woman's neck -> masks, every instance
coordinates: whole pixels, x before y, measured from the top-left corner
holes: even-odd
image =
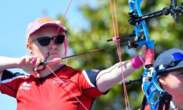
[[[46,65],[46,68],[42,71],[39,73],[39,77],[42,78],[43,78],[51,74],[54,74],[56,70],[57,70],[62,66],[64,65],[62,64],[57,65],[59,64],[55,65]]]

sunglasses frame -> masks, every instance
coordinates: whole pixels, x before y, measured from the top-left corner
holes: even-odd
[[[39,45],[45,47],[49,45],[50,45],[50,44],[53,39],[54,43],[54,44],[59,45],[63,44],[65,40],[65,38],[66,36],[62,34],[59,34],[55,36],[42,36],[34,40],[37,41]]]

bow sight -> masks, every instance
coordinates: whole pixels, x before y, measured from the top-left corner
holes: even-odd
[[[154,18],[165,15],[169,15],[169,14],[177,21],[180,15],[183,15],[183,2],[182,4],[178,6],[176,0],[171,0],[171,4],[167,7],[166,7],[161,10],[157,11],[147,14],[142,14],[142,12],[140,6],[142,2],[142,0],[129,0],[129,8],[130,14],[129,12],[130,17],[130,21],[129,19],[130,24],[134,26],[134,30],[132,35],[135,35],[131,37],[128,43],[128,46],[131,48],[135,48],[140,47],[144,45],[146,45],[147,48],[151,54],[149,54],[145,55],[145,63],[143,76],[142,81],[142,86],[145,96],[146,101],[149,105],[151,110],[162,110],[162,107],[166,106],[166,108],[164,109],[168,110],[171,97],[167,92],[160,87],[158,80],[158,75],[157,70],[153,67],[154,55],[154,41],[150,38],[148,30],[148,25],[147,27],[146,21],[151,19]]]
[[[144,20],[146,20],[146,21],[154,18],[166,15],[170,15],[175,19],[173,20],[178,21],[180,16],[183,15],[183,3],[182,3],[179,5],[177,5],[177,1],[175,0],[171,0],[171,4],[169,6],[162,9],[161,10],[146,14],[142,15],[143,16],[138,16],[136,12],[134,11],[130,12],[129,15],[130,17],[129,22],[131,25],[135,25],[140,24],[138,23]],[[141,33],[137,36],[134,36],[133,39],[132,39],[128,42],[128,46],[131,48],[136,48],[141,46],[145,43],[142,43],[145,41],[145,37],[143,33]]]

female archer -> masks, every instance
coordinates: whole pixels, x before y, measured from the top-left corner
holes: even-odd
[[[4,94],[14,97],[17,101],[17,110],[62,110],[60,109],[69,110],[91,110],[92,105],[95,98],[103,94],[111,88],[115,84],[122,81],[122,73],[126,77],[139,68],[143,65],[143,59],[141,56],[137,56],[128,61],[120,62],[106,69],[102,70],[78,70],[73,68],[66,65],[61,62],[62,58],[66,56],[68,45],[66,32],[66,28],[58,21],[47,17],[37,19],[29,24],[27,31],[26,40],[27,47],[29,51],[30,55],[19,58],[13,58],[1,56],[0,59],[0,91]],[[18,68],[22,69],[30,74],[26,74],[14,73],[9,70],[7,70],[12,68]]]
[[[160,106],[158,110],[183,110],[183,50],[175,48],[173,48],[165,51],[159,55],[155,61],[154,66],[156,69],[158,76],[157,75],[159,84],[166,92],[166,97],[162,97],[162,103],[159,104],[159,107]],[[150,110],[149,106],[146,106],[144,110]]]

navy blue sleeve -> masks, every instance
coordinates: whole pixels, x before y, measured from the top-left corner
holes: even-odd
[[[6,70],[4,70],[2,76],[1,81],[14,78],[15,77],[22,75],[25,75],[17,72],[14,73],[10,71]]]
[[[85,70],[86,76],[87,76],[89,80],[92,84],[93,85],[96,87],[96,78],[98,74],[100,71],[98,70]]]

